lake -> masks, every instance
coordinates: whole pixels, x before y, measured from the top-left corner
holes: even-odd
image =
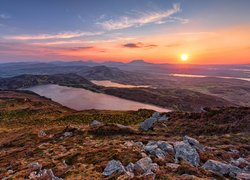
[[[50,98],[54,101],[59,103],[67,107],[77,110],[97,109],[100,110],[120,110],[124,111],[128,110],[149,109],[160,112],[168,112],[172,110],[164,108],[159,107],[152,105],[137,102],[120,98],[113,96],[100,93],[96,93],[91,91],[80,88],[67,87],[51,84],[49,85],[43,85],[31,87],[25,89],[36,93],[40,95],[45,97]]]

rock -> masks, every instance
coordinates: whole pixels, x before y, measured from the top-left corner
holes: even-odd
[[[160,159],[164,159],[167,153],[159,148],[157,148],[151,151],[150,152],[151,155],[154,155]]]
[[[144,150],[149,153],[159,147],[158,146],[157,144],[148,144],[142,148],[144,149]]]
[[[46,137],[47,135],[42,129],[40,132],[39,130],[38,137]]]
[[[156,119],[160,118],[160,113],[158,112],[154,112],[151,117],[154,118],[158,118]]]
[[[159,165],[156,163],[152,163],[151,166],[150,170],[153,172],[155,172],[159,169]]]
[[[202,167],[202,168],[213,172],[221,176],[226,175],[235,176],[237,174],[242,172],[243,171],[239,168],[235,166],[223,163],[218,161],[212,160],[208,160]]]
[[[125,172],[125,169],[121,162],[116,160],[112,160],[110,161],[109,161],[105,169],[104,170],[103,175],[105,176],[109,176],[115,173],[121,174]]]
[[[169,119],[170,118],[165,115],[161,116],[158,120],[160,122],[165,122],[169,120]]]
[[[94,120],[90,123],[90,127],[94,128],[99,127],[105,125],[101,122],[96,120]]]
[[[135,167],[134,163],[131,163],[131,162],[125,167],[126,171],[131,172],[135,171],[134,170],[134,165]]]
[[[174,150],[173,146],[169,143],[165,141],[158,141],[157,143],[159,148],[165,152],[174,152]]]
[[[140,147],[143,147],[145,145],[141,142],[135,142],[136,145]]]
[[[175,170],[179,168],[177,167],[181,166],[179,164],[171,163],[166,163],[166,166],[170,168]]]
[[[9,175],[13,174],[15,172],[12,170],[8,170],[7,173]]]
[[[231,160],[231,163],[234,165],[238,166],[242,164],[250,165],[250,162],[249,162],[243,158],[239,158],[236,160]]]
[[[28,167],[33,171],[41,170],[42,169],[42,165],[37,162],[33,162],[29,164],[28,163]]]
[[[143,179],[150,180],[154,180],[156,175],[155,176],[155,172],[154,174],[150,169],[149,171],[145,172],[142,176]]]
[[[139,160],[135,163],[134,170],[137,174],[141,174],[145,173],[150,170],[155,170],[159,168],[160,167],[156,164],[151,162],[153,161],[151,159],[150,157],[146,157],[144,158],[143,158]]]
[[[134,146],[134,142],[132,141],[127,141],[123,144],[127,147],[131,147]]]
[[[63,180],[62,178],[56,177],[51,169],[43,169],[45,170],[41,170],[38,172],[35,171],[31,173],[30,172],[29,179],[33,179],[35,180],[39,179],[54,180]]]
[[[236,177],[237,180],[250,180],[250,173],[238,173]]]
[[[73,136],[73,133],[71,132],[64,132],[63,135],[65,137],[69,137]]]
[[[152,128],[155,122],[156,123],[157,122],[157,118],[152,117],[147,119],[143,122],[141,123],[140,124],[140,129],[144,130],[142,131],[147,131],[151,129],[152,129]]]
[[[174,143],[175,155],[175,160],[177,164],[178,162],[179,161],[177,160],[182,159],[188,162],[192,165],[197,167],[198,165],[199,167],[200,159],[199,154],[197,152],[195,148],[194,148],[188,143],[181,141],[182,142],[178,142]]]
[[[199,141],[193,138],[188,136],[184,136],[183,139],[183,141],[189,143],[190,145],[198,150],[203,150],[204,149],[203,145],[200,144]]]

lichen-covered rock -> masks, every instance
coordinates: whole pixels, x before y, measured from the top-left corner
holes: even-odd
[[[143,158],[139,160],[135,163],[134,170],[137,174],[141,174],[145,173],[150,170],[153,171],[154,171],[158,168],[160,167],[155,163],[152,163],[152,159],[150,157],[146,157],[144,158]]]
[[[184,136],[183,139],[183,141],[188,143],[193,147],[199,150],[203,150],[204,148],[204,146],[199,143],[199,141],[193,138],[188,136]]]
[[[147,131],[151,129],[152,129],[153,125],[157,122],[157,118],[152,117],[147,119],[143,122],[141,123],[140,124],[140,129],[144,130],[142,131]]]
[[[161,116],[158,120],[160,122],[165,122],[169,120],[169,119],[170,118],[165,115]]]
[[[99,127],[105,125],[101,122],[96,120],[94,120],[90,123],[90,127],[94,128]]]
[[[158,112],[154,112],[151,117],[154,118],[160,118],[160,113]]]
[[[109,176],[115,173],[121,174],[125,172],[125,169],[121,162],[116,160],[112,160],[110,161],[109,161],[105,169],[104,170],[103,175],[105,176]]]
[[[177,164],[179,161],[179,159],[182,159],[188,162],[192,165],[195,166],[199,166],[200,160],[199,154],[197,152],[195,148],[194,148],[188,143],[182,141],[174,143],[175,155],[175,160]]]
[[[43,170],[31,172],[29,176],[29,179],[40,180],[63,180],[62,178],[56,177],[51,169],[43,169]]]
[[[213,172],[217,174],[222,176],[224,175],[228,175],[233,176],[237,175],[237,174],[242,172],[243,171],[239,168],[235,166],[228,164],[223,163],[218,161],[212,160],[208,160],[202,167],[202,168]]]
[[[172,152],[170,153],[174,152],[174,150],[173,146],[169,143],[165,141],[158,141],[157,143],[159,148],[165,152]]]
[[[159,148],[157,148],[151,151],[150,152],[151,155],[154,155],[160,159],[164,159],[167,153]]]
[[[150,170],[146,172],[142,175],[143,180],[144,179],[149,180],[154,180],[156,176],[155,173]]]
[[[134,163],[131,163],[131,162],[125,167],[126,171],[131,172],[135,171],[134,170],[134,165],[135,167]]]
[[[33,163],[28,164],[28,167],[33,171],[41,170],[42,169],[42,165],[40,163],[36,162],[31,162]]]

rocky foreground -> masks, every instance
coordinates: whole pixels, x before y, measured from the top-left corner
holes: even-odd
[[[212,109],[204,108],[202,113],[177,112],[163,113],[154,113],[148,110],[125,112],[95,111],[96,110],[78,112],[68,109],[41,97],[31,94],[21,96],[17,91],[12,94],[6,92],[6,94],[0,94],[0,179],[30,179],[51,180],[72,179],[244,179],[249,179],[250,169],[250,108],[246,107],[218,108]]]

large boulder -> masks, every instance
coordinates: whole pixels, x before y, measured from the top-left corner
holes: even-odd
[[[151,158],[150,157],[146,157],[144,158],[143,158],[139,160],[135,163],[134,170],[137,174],[143,174],[149,171],[149,170],[154,172],[160,167],[155,163],[153,163]]]
[[[131,163],[131,162],[125,167],[126,171],[131,172],[135,171],[134,170],[134,166],[135,167],[134,163]]]
[[[170,153],[174,152],[174,150],[173,146],[169,143],[165,141],[158,141],[157,143],[159,148],[165,152],[170,152]]]
[[[195,148],[194,148],[188,143],[182,141],[174,143],[175,155],[175,160],[177,164],[180,158],[186,161],[192,165],[195,166],[199,166],[200,160],[199,154],[198,153]]]
[[[190,145],[198,150],[203,150],[204,148],[204,146],[199,143],[199,141],[193,138],[188,136],[184,136],[183,139],[183,141],[189,143]]]
[[[161,116],[158,120],[160,122],[165,122],[169,120],[169,119],[170,118],[165,115]]]
[[[115,173],[120,174],[124,173],[126,171],[124,167],[120,161],[114,160],[110,160],[112,161],[109,161],[105,169],[104,170],[103,175],[105,176],[109,176]]]
[[[201,167],[206,170],[211,171],[221,176],[225,175],[229,175],[233,177],[234,177],[238,174],[242,172],[243,171],[239,168],[235,166],[228,164],[223,163],[218,161],[213,160],[209,160]]]
[[[157,122],[157,118],[151,117],[147,119],[143,122],[141,123],[140,124],[140,129],[144,130],[142,131],[147,131],[151,129],[152,129],[153,125]]]

